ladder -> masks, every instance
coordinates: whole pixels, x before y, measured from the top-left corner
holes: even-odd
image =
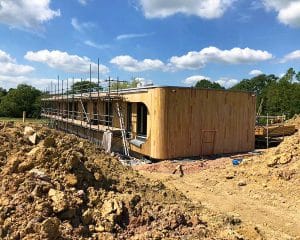
[[[88,115],[84,107],[84,105],[81,99],[80,98],[81,105],[83,110],[82,110],[84,114],[86,119],[87,119],[87,122],[91,122],[90,121],[88,117]]]
[[[117,112],[120,124],[121,132],[122,136],[122,140],[124,149],[124,154],[129,157],[130,156],[129,153],[129,146],[126,136],[126,134],[124,122],[123,113],[122,114],[118,101],[116,104]]]

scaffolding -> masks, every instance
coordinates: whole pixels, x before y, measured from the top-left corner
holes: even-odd
[[[96,144],[103,147],[103,140],[100,136],[105,134],[106,132],[110,132],[122,138],[123,152],[126,156],[130,157],[130,151],[123,117],[124,115],[120,103],[124,102],[125,100],[120,93],[119,88],[120,83],[127,82],[117,79],[113,79],[110,77],[104,81],[100,81],[99,68],[99,58],[98,61],[98,68],[97,81],[92,81],[92,68],[90,64],[89,81],[83,81],[82,77],[77,83],[73,77],[72,80],[71,87],[69,79],[64,80],[57,76],[57,84],[51,82],[50,87],[45,89],[42,101],[42,107],[41,116],[47,119],[50,127],[65,131],[87,139]],[[114,127],[112,123],[115,116],[119,119],[119,127]],[[99,108],[102,101],[104,104],[104,113],[100,113]],[[92,111],[88,111],[88,102],[92,103]],[[106,82],[107,86],[103,86]],[[116,109],[112,109],[114,105]]]
[[[287,124],[285,123],[286,117],[285,115],[277,116],[272,116],[268,114],[264,116],[260,115],[259,114],[256,118],[256,125],[255,130],[256,142],[261,143],[265,143],[268,149],[270,145],[277,144],[284,140],[284,137],[293,134],[295,131],[295,126],[293,125]]]

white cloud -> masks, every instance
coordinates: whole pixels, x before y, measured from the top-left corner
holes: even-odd
[[[0,75],[0,82],[3,87],[7,89],[11,88],[15,88],[17,85],[22,84],[27,84],[35,87],[41,90],[45,90],[49,85],[50,87],[51,82],[56,83],[57,79],[40,78],[36,78],[25,76],[12,76]]]
[[[184,84],[192,86],[190,85],[194,85],[199,81],[206,79],[206,80],[210,80],[210,77],[208,77],[200,75],[193,75],[195,76],[191,76],[187,78],[183,81]]]
[[[179,57],[175,56],[171,57],[170,61],[171,65],[178,69],[196,69],[203,68],[206,64],[211,62],[216,63],[239,64],[251,63],[256,62],[270,60],[273,56],[269,52],[260,50],[255,50],[248,48],[240,49],[242,48],[234,48],[230,50],[221,50],[215,47],[209,47],[205,48],[198,52],[195,51],[189,52],[185,55]]]
[[[87,39],[84,43],[85,45],[95,48],[102,50],[100,49],[106,49],[111,47],[110,45],[106,44],[98,44],[92,41],[88,40]]]
[[[206,79],[204,80],[209,80],[209,81],[217,83],[226,88],[230,88],[231,87],[239,82],[238,80],[226,77],[223,77],[217,80],[213,80],[209,77],[200,75],[196,75],[186,78],[183,82],[183,83],[190,86],[194,86],[197,82]]]
[[[165,65],[163,62],[157,59],[145,59],[141,61],[139,61],[130,56],[126,55],[120,55],[122,56],[113,57],[115,58],[111,59],[110,63],[117,65],[119,68],[129,72],[139,72],[151,70],[164,70],[166,66]]]
[[[296,50],[284,56],[282,60],[279,62],[284,63],[290,61],[296,60],[300,60],[300,50]]]
[[[89,72],[90,64],[92,65],[92,69],[94,73],[97,69],[97,64],[93,62],[87,57],[81,57],[77,55],[71,55],[66,52],[64,52],[57,50],[50,51],[48,50],[41,50],[36,52],[31,51],[27,52],[25,56],[24,55],[25,59],[46,64],[50,67],[56,69],[62,70],[68,73],[87,73]],[[99,68],[101,73],[106,73],[110,70],[105,66],[100,64]]]
[[[219,84],[227,89],[233,86],[239,82],[237,79],[227,78],[228,77],[223,77],[218,80],[214,82],[218,83],[219,83]]]
[[[255,76],[260,75],[264,73],[260,70],[255,69],[251,71],[250,70],[249,75],[251,75]]]
[[[89,0],[78,0],[79,3],[84,6],[87,5],[88,1]]]
[[[16,60],[12,58],[9,54],[1,50],[0,51],[0,74],[3,75],[15,76],[20,75],[31,73],[34,69],[33,67],[26,65],[17,64]]]
[[[169,1],[155,0],[140,0],[140,3],[143,10],[144,14],[147,18],[163,18],[179,13],[187,15],[194,15],[203,18],[208,19],[212,19],[221,17],[225,12],[236,0],[176,0]]]
[[[12,27],[24,29],[39,29],[42,24],[56,17],[60,16],[60,10],[52,10],[50,7],[50,0],[12,0],[14,1],[8,0],[0,0],[0,23],[8,25]]]
[[[148,80],[144,78],[140,77],[137,77],[133,79],[138,82],[137,87],[142,87],[151,86],[153,85],[153,81],[152,80]]]
[[[294,27],[300,27],[300,0],[262,0],[267,10],[274,10],[278,13],[277,17],[280,22],[287,25]]]
[[[131,34],[126,34],[118,35],[116,38],[116,40],[122,40],[134,38],[139,38],[146,37],[154,34],[152,33],[143,33],[139,34],[133,33],[129,33]]]
[[[79,22],[76,18],[72,18],[71,20],[71,24],[75,30],[80,31],[78,32],[83,32],[92,28],[95,26],[94,23],[90,22]]]
[[[11,62],[15,62],[15,60],[11,58],[11,56],[7,53],[1,50],[0,51],[0,62],[3,63]]]

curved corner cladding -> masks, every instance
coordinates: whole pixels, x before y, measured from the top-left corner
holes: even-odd
[[[155,159],[168,159],[186,157],[228,153],[246,152],[254,150],[255,136],[254,136],[256,104],[255,96],[251,93],[245,92],[223,91],[215,90],[188,88],[164,87],[151,89],[143,95],[139,94],[126,95],[126,99],[131,102],[142,102],[148,107],[147,126],[147,138],[145,142],[141,147],[131,146],[133,151],[143,154]]]
[[[164,108],[160,105],[162,101],[161,98],[161,92],[160,88],[152,88],[147,90],[147,92],[133,92],[124,94],[125,101],[132,104],[132,112],[134,113],[132,126],[132,131],[134,138],[141,140],[142,144],[138,146],[131,144],[130,145],[131,150],[142,155],[148,156],[152,158],[160,159],[160,154],[158,154],[161,145],[159,137],[157,137],[157,130],[161,129],[160,122],[162,113],[161,112]]]

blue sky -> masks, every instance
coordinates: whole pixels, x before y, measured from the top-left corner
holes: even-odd
[[[190,86],[204,77],[227,87],[231,86],[244,78],[249,78],[261,73],[281,75],[291,66],[300,71],[300,0],[141,0],[115,0],[111,1],[89,0],[0,0],[0,87],[10,88],[24,82],[43,89],[59,75],[61,79],[72,78],[88,78],[89,64],[92,64],[93,78],[96,78],[97,61],[100,57],[100,78],[104,79],[109,76],[126,80],[137,77],[159,85],[171,85]]]

